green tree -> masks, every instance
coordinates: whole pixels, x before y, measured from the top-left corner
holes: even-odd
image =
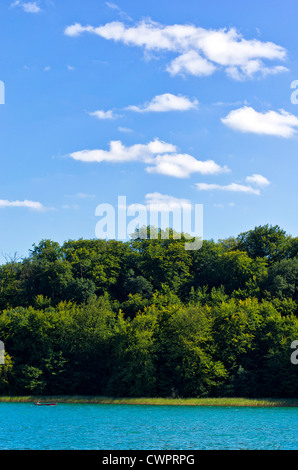
[[[64,259],[70,264],[72,273],[74,279],[84,278],[93,282],[96,288],[95,293],[100,296],[107,292],[115,298],[117,298],[121,292],[121,277],[127,270],[126,266],[130,253],[128,244],[114,240],[104,241],[106,240],[85,240],[81,239],[76,241],[70,240],[64,243],[62,249]]]
[[[132,321],[125,320],[121,313],[115,326],[115,335],[113,339],[113,343],[111,367],[112,372],[107,389],[108,393],[114,396],[155,396],[156,388],[156,371],[154,351],[154,333],[156,326],[156,313],[150,308],[141,313],[138,313]]]
[[[154,335],[155,339],[157,382],[157,394],[163,396],[199,397],[214,393],[217,387],[222,383],[226,376],[226,371],[221,361],[213,359],[213,344],[211,330],[210,308],[197,306],[187,308],[182,306],[171,305],[161,309],[158,313],[158,325]]]
[[[191,257],[190,252],[185,249],[185,243],[187,240],[183,234],[177,234],[174,230],[169,230],[166,234],[159,230],[153,239],[141,238],[135,235],[130,243],[131,249],[138,254],[137,260],[141,276],[147,280],[153,288],[153,290],[160,290],[162,285],[168,285],[172,291],[182,296],[190,279]],[[149,232],[150,226],[145,229]]]
[[[20,275],[22,268],[22,263],[11,260],[0,266],[0,310],[10,307],[15,307],[22,304],[24,301],[24,292],[22,284],[20,280]]]
[[[268,290],[273,297],[275,296],[281,299],[286,298],[290,298],[296,302],[298,302],[298,258],[283,260],[276,263],[270,267],[267,278],[264,280],[263,287],[264,289]]]
[[[291,242],[291,237],[282,229],[278,226],[267,225],[255,227],[254,229],[242,233],[237,236],[238,250],[245,251],[252,258],[266,258],[269,264],[279,261],[285,257]]]
[[[24,260],[20,277],[25,294],[26,302],[27,306],[34,304],[34,300],[39,294],[52,300],[53,306],[65,298],[66,289],[73,278],[70,264],[64,260],[61,259],[53,260],[45,258],[36,258],[35,257]]]
[[[259,289],[260,282],[267,273],[266,260],[262,258],[250,258],[246,252],[237,250],[235,251],[225,251],[221,245],[212,241],[208,242],[204,242],[202,248],[193,254],[192,283],[195,290],[207,286],[210,290],[213,288],[218,289],[223,287],[226,294],[231,295],[232,291],[241,290],[244,296],[256,295]]]

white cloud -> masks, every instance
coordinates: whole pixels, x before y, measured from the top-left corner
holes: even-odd
[[[290,71],[287,67],[279,65],[271,67],[267,67],[259,60],[251,60],[245,65],[238,68],[234,66],[228,67],[226,71],[227,71],[227,75],[236,80],[241,81],[247,78],[252,78],[259,73],[259,75],[264,77],[268,75],[274,75],[280,73]]]
[[[81,192],[78,192],[76,196],[81,199],[94,199],[95,197],[95,195],[93,194],[89,194]]]
[[[217,174],[229,171],[227,167],[222,167],[216,163],[212,160],[201,161],[192,156],[188,154],[184,154],[174,153],[176,154],[171,154],[159,155],[155,157],[154,166],[149,167],[145,168],[148,173],[154,173],[166,175],[181,178],[185,178],[189,177],[193,173],[198,173],[206,175],[209,174]]]
[[[136,46],[141,47],[146,51],[164,51],[173,52],[178,55],[167,65],[167,70],[171,75],[184,74],[189,74],[197,76],[209,75],[220,69],[224,70],[230,77],[237,80],[250,79],[260,76],[287,71],[288,69],[280,64],[270,67],[263,61],[284,61],[286,57],[286,49],[272,42],[266,42],[255,39],[246,40],[235,28],[225,29],[206,29],[188,24],[163,25],[148,19],[131,26],[127,26],[123,23],[117,21],[96,27],[88,25],[84,26],[78,23],[65,27],[65,34],[69,36],[77,36],[83,33],[89,33],[97,35],[108,40],[119,41],[129,46]]]
[[[38,6],[36,2],[30,2],[26,3],[23,3],[22,6],[25,12],[32,13],[37,13],[41,11],[41,8]]]
[[[244,105],[248,105],[248,103],[245,99],[244,101],[226,102],[222,101],[218,101],[214,103],[213,102],[213,106],[231,107],[235,106]]]
[[[71,199],[93,199],[95,198],[95,194],[91,194],[82,192],[79,192],[75,194],[69,194],[65,195],[66,198]]]
[[[107,6],[111,9],[115,11],[122,17],[125,19],[132,21],[132,19],[128,16],[126,12],[125,12],[117,5],[112,2],[105,2],[106,6]]]
[[[177,153],[177,146],[156,139],[146,144],[135,144],[129,147],[124,146],[121,141],[111,141],[109,150],[96,149],[94,150],[84,150],[71,153],[69,156],[75,160],[86,162],[108,162],[112,163],[129,162],[141,162],[147,164],[146,171],[149,173],[156,173],[181,178],[189,177],[192,173],[211,174],[216,174],[229,171],[227,167],[222,167],[212,160],[201,161],[190,155]]]
[[[260,195],[260,190],[252,187],[250,186],[233,183],[226,185],[213,184],[203,183],[197,183],[196,185],[198,190],[203,191],[218,190],[234,192],[250,193],[253,194]]]
[[[176,152],[176,146],[155,139],[147,144],[136,144],[129,147],[124,146],[121,141],[110,141],[110,150],[103,150],[99,149],[93,150],[86,150],[75,152],[70,154],[70,157],[76,160],[87,162],[121,162],[140,161],[150,163],[153,161],[156,154],[168,152]]]
[[[81,207],[77,204],[70,205],[66,204],[67,205],[62,205],[62,209],[70,209],[77,210]]]
[[[20,207],[27,208],[38,211],[42,211],[46,209],[43,205],[39,202],[28,200],[20,201],[18,200],[12,201],[1,199],[0,200],[0,208],[11,207]]]
[[[259,195],[261,194],[261,190],[270,184],[268,179],[262,175],[258,174],[254,174],[246,177],[245,180],[248,184],[246,185],[235,183],[231,183],[227,185],[214,184],[202,183],[197,183],[196,186],[198,190],[203,191],[221,190],[222,191],[234,192],[247,193]],[[214,205],[219,207],[221,205]]]
[[[150,223],[154,229],[154,227],[159,227],[164,234],[167,234],[170,226],[179,234],[183,232],[191,233],[189,218],[193,210],[194,206],[190,200],[182,198],[178,198],[167,194],[162,194],[158,192],[145,194],[145,200],[144,204],[135,203],[128,206],[129,215],[133,215],[137,213],[144,213],[144,207],[146,212],[145,217],[139,220],[139,224],[144,227],[148,224],[148,219],[150,219]],[[141,234],[144,228],[140,227]],[[150,216],[148,218],[148,212],[150,212]],[[171,215],[172,213],[172,221],[171,219]],[[187,217],[185,220],[185,214]]]
[[[93,29],[95,29],[91,26],[83,26],[78,23],[74,23],[73,25],[66,27],[64,32],[65,34],[66,35],[72,37],[78,36],[84,32],[93,32]]]
[[[245,106],[244,107],[231,111],[226,117],[222,119],[222,122],[229,127],[237,131],[268,135],[273,135],[288,138],[292,137],[296,133],[298,125],[298,117],[283,110],[277,111],[258,112],[251,107]]]
[[[184,96],[178,95],[178,96],[171,93],[166,93],[164,94],[155,96],[150,102],[148,102],[141,106],[136,106],[132,105],[127,107],[128,110],[139,112],[157,112],[180,111],[185,111],[191,109],[197,108],[198,102],[196,99],[192,101],[188,98]]]
[[[251,176],[246,177],[246,182],[250,184],[255,185],[259,187],[265,187],[269,185],[271,185],[270,184],[269,180],[265,177],[259,174],[254,174]]]
[[[234,207],[235,205],[235,203],[233,202],[231,202],[227,204],[226,205],[222,203],[215,203],[214,202],[213,207],[219,208],[223,208],[227,206],[230,207]]]
[[[19,0],[17,0],[11,4],[11,7],[14,7],[18,6],[22,8],[25,12],[30,13],[38,13],[42,10],[41,9],[37,3],[38,2],[22,2]]]
[[[115,4],[111,2],[105,2],[106,5],[110,8],[118,11],[119,9],[120,11],[120,7],[119,7]]]
[[[101,120],[108,119],[115,119],[119,116],[114,115],[112,110],[105,111],[101,110],[97,110],[97,111],[87,113],[91,116],[93,116],[97,118],[98,119],[103,119]]]
[[[196,76],[207,76],[213,74],[217,68],[213,63],[200,56],[196,51],[190,51],[180,55],[170,63],[170,65],[165,69],[173,76],[178,74],[183,75],[188,74]]]
[[[119,132],[127,133],[131,133],[134,132],[133,129],[125,127],[123,127],[119,126],[118,129]]]
[[[173,196],[162,194],[158,192],[150,193],[145,195],[145,206],[152,210],[161,211],[159,212],[165,211],[169,211],[177,209],[181,209],[184,207],[188,208],[192,205],[190,200],[181,198],[177,198]],[[139,205],[137,204],[131,204],[129,207],[130,210],[137,209]]]

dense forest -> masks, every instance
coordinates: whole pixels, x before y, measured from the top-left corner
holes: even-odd
[[[38,394],[73,395],[189,397],[226,396],[291,398],[298,396],[298,366],[291,362],[291,342],[298,339],[298,239],[289,235],[278,226],[263,225],[225,240],[205,240],[200,250],[185,250],[185,237],[176,238],[171,230],[169,238],[148,239],[137,234],[128,241],[90,239],[69,240],[61,244],[51,240],[43,240],[32,248],[27,258],[10,257],[0,267],[0,340],[5,344],[5,364],[0,366],[0,395]]]

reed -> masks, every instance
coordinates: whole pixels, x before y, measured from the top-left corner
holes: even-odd
[[[0,396],[0,402],[10,403],[34,403],[37,401],[50,403],[51,402],[75,404],[103,404],[126,405],[156,405],[165,406],[169,405],[182,406],[215,406],[238,407],[298,407],[298,400],[292,399],[278,399],[270,398],[252,399],[235,397],[235,398],[176,398],[122,398],[95,396],[64,396]]]

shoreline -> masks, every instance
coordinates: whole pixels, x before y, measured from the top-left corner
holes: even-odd
[[[157,398],[122,398],[95,396],[61,396],[54,396],[30,395],[28,396],[0,396],[0,403],[36,403],[37,401],[50,403],[71,404],[95,404],[108,405],[106,404],[123,405],[176,406],[204,406],[249,407],[298,407],[298,399],[284,399],[264,398],[260,399],[238,398]]]

